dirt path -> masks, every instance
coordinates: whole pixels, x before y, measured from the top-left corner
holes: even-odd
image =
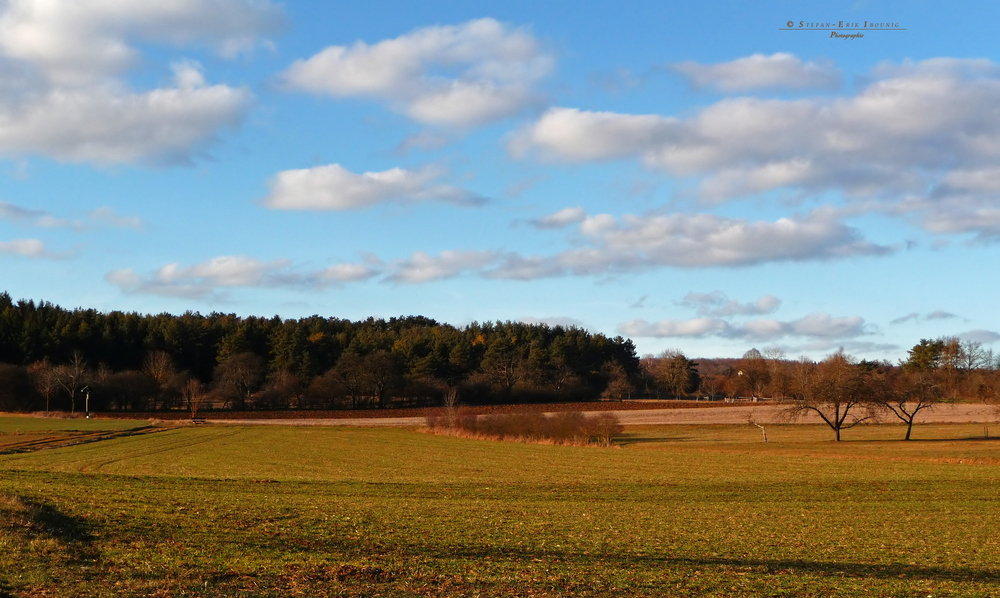
[[[614,411],[624,425],[633,426],[637,425],[746,424],[751,418],[758,423],[788,423],[784,407],[771,405],[757,405],[705,409],[691,408],[644,410]],[[210,420],[210,424],[309,426],[403,427],[417,427],[425,425],[425,417],[403,417],[399,418],[313,419]],[[967,423],[1000,421],[1000,411],[995,406],[980,404],[937,405],[934,409],[922,411],[915,420],[920,423]],[[814,414],[796,419],[795,423],[822,423],[821,419]],[[899,421],[889,413],[880,420],[885,423],[895,423]]]

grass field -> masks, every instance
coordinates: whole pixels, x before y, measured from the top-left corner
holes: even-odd
[[[899,426],[862,427],[845,433],[846,442],[832,443],[828,428],[768,425],[769,444],[752,426],[676,426],[627,430],[619,450],[474,441],[394,429],[192,426],[110,438],[81,445],[0,456],[0,596],[608,596],[997,596],[1000,590],[1000,442],[981,439],[982,425],[920,426],[915,433],[924,440],[903,443]]]

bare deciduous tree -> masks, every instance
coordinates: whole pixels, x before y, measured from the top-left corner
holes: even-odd
[[[833,430],[837,441],[841,441],[841,431],[852,427],[870,419],[871,415],[869,410],[872,404],[871,386],[866,384],[865,375],[856,365],[850,357],[841,350],[832,354],[817,365],[804,360],[799,362],[797,376],[797,397],[788,409],[789,415],[795,416],[807,413],[815,413]]]
[[[156,383],[158,391],[157,398],[161,401],[160,408],[166,408],[168,401],[167,393],[170,386],[175,379],[177,374],[171,357],[165,351],[153,351],[147,353],[143,361],[142,372],[148,376]],[[154,401],[153,408],[156,410],[157,406]],[[174,388],[172,392],[177,392]]]
[[[251,353],[238,353],[228,356],[218,367],[215,374],[217,385],[229,396],[235,398],[235,408],[243,410],[250,404],[254,393],[257,389],[264,377],[265,365],[260,357]]]
[[[616,361],[605,363],[602,371],[607,379],[607,386],[600,397],[605,400],[613,400],[622,401],[630,397],[634,387],[624,367]]]
[[[741,383],[748,391],[751,399],[762,397],[767,387],[770,380],[769,364],[762,354],[756,348],[752,348],[745,353],[738,364],[737,376]]]
[[[182,396],[191,414],[192,419],[196,418],[198,412],[204,404],[208,395],[205,393],[201,383],[196,378],[189,378],[183,385],[181,389]]]
[[[53,394],[58,390],[60,386],[57,374],[55,368],[46,360],[35,363],[28,367],[28,372],[31,377],[34,387],[45,399],[45,411],[50,412],[50,400]]]
[[[87,363],[80,351],[74,351],[71,361],[67,365],[58,366],[55,370],[55,375],[59,386],[69,395],[71,406],[71,413],[75,413],[75,400],[77,394],[86,383],[89,373],[87,369]]]
[[[914,371],[907,374],[898,370],[877,373],[877,377],[873,380],[875,404],[883,410],[890,412],[907,425],[905,440],[910,440],[914,421],[920,411],[932,408],[941,399],[942,390],[935,380],[932,372]]]

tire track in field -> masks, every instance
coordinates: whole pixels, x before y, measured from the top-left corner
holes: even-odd
[[[165,446],[161,444],[153,450],[134,453],[96,463],[88,463],[79,468],[80,473],[94,473],[109,465],[128,460],[139,459],[179,449],[189,448],[218,440],[224,440],[240,434],[245,430],[236,429],[230,433],[226,433],[222,430],[207,437],[191,439],[184,438],[183,435],[179,435],[176,441],[171,442]],[[176,431],[181,428],[171,428]]]
[[[163,431],[170,428],[157,428],[150,425],[137,428],[117,431],[100,431],[65,434],[38,439],[33,439],[20,443],[13,443],[6,446],[0,451],[0,455],[11,455],[35,452],[44,449],[62,448],[82,445],[120,438],[143,435]]]

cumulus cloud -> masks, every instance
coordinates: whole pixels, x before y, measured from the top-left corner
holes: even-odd
[[[531,224],[537,228],[546,229],[552,229],[561,228],[582,222],[586,219],[586,211],[581,207],[569,207],[560,210],[552,214],[530,221]]]
[[[772,55],[755,54],[729,62],[714,64],[703,64],[691,61],[674,64],[669,68],[688,79],[691,86],[697,89],[708,88],[723,92],[738,92],[762,89],[821,89],[826,90],[839,88],[842,82],[840,71],[830,62],[804,62],[795,55],[787,53],[776,53]]]
[[[477,271],[495,262],[497,258],[497,253],[489,251],[444,251],[435,256],[422,252],[415,252],[410,258],[394,262],[391,266],[392,272],[385,278],[386,282],[414,284],[452,278],[471,271]]]
[[[606,214],[585,217],[579,225],[580,243],[587,246],[568,250],[552,256],[523,256],[511,253],[487,275],[494,278],[530,279],[571,274],[605,274],[659,266],[687,268],[748,266],[767,262],[820,260],[889,253],[890,249],[863,240],[857,230],[840,223],[829,211],[817,211],[805,216],[767,221],[750,221],[706,214],[628,215],[619,218]]]
[[[53,88],[38,94],[29,101],[18,98],[0,97],[0,155],[40,155],[67,162],[84,162],[102,164],[133,163],[159,164],[188,162],[192,152],[215,141],[218,129],[239,125],[250,106],[252,97],[249,91],[224,85],[192,86],[189,80],[184,86],[166,87],[139,93],[125,90],[116,85],[73,89]]]
[[[273,31],[280,25],[281,13],[272,3],[237,0],[182,0],[178,2],[113,2],[81,3],[70,0],[18,0],[4,4],[0,19],[0,156],[39,155],[66,162],[167,164],[189,162],[193,153],[215,142],[218,130],[240,124],[253,101],[249,89],[207,84],[199,65],[189,61],[174,63],[174,84],[146,91],[131,90],[122,75],[142,57],[133,42],[211,46],[227,56],[251,48],[262,35]]]
[[[680,214],[613,217],[609,215],[585,216],[578,224],[578,247],[548,256],[530,256],[496,250],[447,250],[434,255],[419,251],[406,258],[384,262],[372,256],[364,265],[339,265],[320,272],[300,273],[286,261],[267,262],[241,257],[217,258],[192,267],[165,266],[153,275],[142,277],[129,270],[108,274],[108,281],[130,292],[173,293],[195,296],[212,294],[214,287],[241,286],[319,286],[334,282],[350,282],[380,276],[383,283],[419,284],[468,275],[497,279],[525,280],[570,275],[608,275],[655,267],[735,267],[773,261],[800,261],[883,254],[889,249],[861,240],[856,231],[836,221],[825,211],[798,218],[753,222],[701,214]],[[725,301],[708,310],[723,314],[769,313],[778,307],[778,299],[766,295],[752,304]],[[579,220],[579,213],[571,212],[565,219]],[[235,278],[221,275],[233,271]],[[765,325],[747,322],[748,327]]]
[[[0,254],[5,254],[36,258],[47,257],[52,257],[41,240],[33,239],[16,239],[11,241],[0,241]]]
[[[548,110],[532,125],[514,135],[508,145],[509,151],[516,157],[523,157],[530,152],[538,152],[545,158],[570,162],[602,161],[636,156],[652,152],[669,138],[677,126],[678,120],[657,115],[630,115],[607,112],[592,112],[569,108],[556,107]]]
[[[754,303],[743,303],[730,299],[720,291],[715,291],[711,293],[688,293],[681,302],[681,305],[696,308],[699,316],[723,317],[761,315],[770,314],[777,310],[781,303],[780,299],[772,295],[766,295],[759,298]]]
[[[379,172],[352,173],[338,164],[333,164],[305,169],[280,171],[271,182],[271,191],[263,204],[274,209],[301,210],[343,210],[358,209],[389,201],[405,202],[440,201],[469,205],[484,203],[483,198],[463,189],[437,182],[440,174],[435,169],[409,170],[397,168]]]
[[[59,85],[88,85],[132,67],[140,60],[139,51],[129,42],[139,40],[178,45],[198,44],[209,46],[228,56],[251,49],[261,36],[278,32],[283,26],[284,18],[280,8],[268,1],[226,0],[188,0],[137,2],[79,2],[75,0],[11,0],[0,15],[0,50],[5,56],[34,65],[45,78]]]
[[[908,214],[928,230],[942,234],[977,233],[985,240],[1000,239],[1000,215],[996,191],[1000,175],[995,167],[1000,156],[1000,66],[985,60],[936,59],[913,63],[884,65],[873,72],[871,82],[853,95],[797,99],[725,98],[689,116],[619,114],[558,107],[549,109],[533,123],[513,135],[508,147],[512,154],[574,163],[635,158],[651,169],[695,180],[701,201],[712,203],[779,189],[815,195],[836,191],[853,201],[881,201],[890,213]]]
[[[663,320],[656,322],[649,322],[643,319],[637,319],[622,323],[618,327],[619,332],[631,336],[665,338],[702,338],[710,336],[757,341],[768,341],[789,337],[801,337],[813,339],[841,339],[852,338],[866,334],[864,319],[858,316],[844,317],[833,317],[825,313],[814,313],[795,320],[785,321],[766,319],[752,320],[737,324],[732,323],[720,318],[699,317],[687,320]]]
[[[618,331],[626,336],[667,338],[683,337],[688,338],[698,338],[722,334],[730,328],[729,322],[716,318],[696,318],[687,320],[663,320],[651,323],[643,319],[636,319],[618,325]]]
[[[562,316],[554,316],[541,318],[533,317],[522,318],[520,321],[529,324],[544,324],[553,327],[559,326],[565,328],[583,328],[584,324],[583,321],[575,318]]]
[[[312,278],[321,282],[343,283],[352,282],[356,282],[369,279],[379,274],[381,270],[376,265],[366,264],[343,263],[331,266],[324,269],[315,274]]]
[[[981,343],[984,344],[991,344],[999,340],[1000,340],[1000,333],[993,331],[982,329],[977,329],[962,333],[958,335],[962,340]]]
[[[364,280],[378,274],[378,269],[369,265],[357,264],[338,264],[321,270],[302,272],[286,259],[264,261],[244,256],[219,256],[191,266],[184,266],[174,263],[163,266],[151,274],[143,276],[130,269],[113,270],[105,275],[106,281],[128,293],[197,298],[218,297],[220,289],[239,288],[320,288],[334,284]]]
[[[387,102],[392,108],[423,124],[466,127],[480,125],[513,115],[539,99],[532,86],[551,71],[553,60],[534,36],[524,29],[513,29],[493,19],[485,18],[458,25],[429,27],[370,45],[360,41],[351,46],[330,46],[308,59],[296,61],[280,77],[286,88],[337,97],[369,97]]]
[[[478,273],[485,267],[496,262],[499,253],[487,251],[444,251],[436,255],[416,251],[410,257],[386,263],[374,256],[368,256],[360,263],[338,263],[318,270],[295,265],[288,259],[266,261],[246,256],[220,256],[189,266],[173,263],[165,265],[153,272],[143,275],[131,269],[121,269],[108,272],[105,276],[106,281],[127,293],[196,298],[221,298],[226,290],[234,288],[287,288],[305,290],[313,290],[379,278],[382,282],[398,284],[419,284],[452,278],[467,273]],[[32,250],[32,246],[25,245],[21,251]],[[0,252],[5,252],[4,246],[0,244]]]

